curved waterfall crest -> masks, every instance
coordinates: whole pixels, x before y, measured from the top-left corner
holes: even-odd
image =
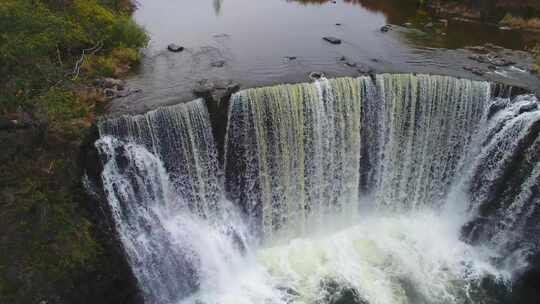
[[[100,122],[100,139],[95,143],[104,165],[101,178],[118,234],[147,303],[331,303],[331,298],[348,295],[358,303],[453,303],[482,297],[480,281],[487,276],[509,283],[513,275],[527,266],[527,258],[540,250],[540,181],[540,108],[534,95],[496,96],[492,83],[443,76],[402,74],[383,74],[372,77],[322,79],[313,83],[291,84],[243,90],[230,96],[223,158],[218,157],[213,134],[211,117],[203,99],[139,114]]]

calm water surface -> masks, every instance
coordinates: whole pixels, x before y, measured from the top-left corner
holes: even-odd
[[[441,48],[452,49],[491,42],[513,49],[522,49],[529,41],[522,34],[512,31],[502,31],[494,27],[479,24],[450,21],[444,35],[425,30],[421,31],[397,27],[387,33],[381,33],[380,28],[387,23],[400,24],[418,19],[418,8],[409,1],[381,0],[294,1],[278,0],[139,0],[139,8],[135,13],[135,20],[149,31],[151,40],[139,71],[130,80],[130,86],[142,89],[141,93],[113,102],[111,112],[141,112],[157,106],[193,99],[192,90],[201,82],[238,83],[243,87],[249,87],[288,82],[306,81],[310,71],[320,71],[329,76],[357,76],[359,67],[372,69],[377,72],[407,72],[440,73],[468,77],[474,77],[463,70],[463,65],[468,64],[465,54],[458,50],[441,52]],[[187,49],[180,53],[167,52],[166,48],[172,42],[183,46]],[[322,40],[322,36],[334,36],[343,40],[342,45],[333,45]],[[509,70],[504,72],[504,77],[517,77],[515,82],[522,82],[520,72]],[[222,67],[215,67],[216,63],[224,63]],[[503,77],[498,74],[492,74],[493,78]]]

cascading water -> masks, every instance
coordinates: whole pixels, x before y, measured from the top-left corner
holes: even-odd
[[[512,99],[492,96],[491,84],[440,76],[383,74],[373,79],[367,77],[324,80],[309,84],[285,85],[241,91],[231,97],[223,167],[218,164],[209,115],[202,100],[153,111],[144,115],[105,121],[100,126],[100,138],[96,144],[104,162],[102,179],[119,236],[147,303],[465,303],[490,298],[478,287],[485,276],[507,284],[514,273],[526,267],[526,256],[539,251],[540,224],[534,219],[540,216],[540,112],[536,98],[529,94]]]

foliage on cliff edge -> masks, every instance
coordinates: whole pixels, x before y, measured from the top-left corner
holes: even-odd
[[[1,156],[11,151],[7,159],[0,160],[0,303],[69,303],[75,301],[68,295],[88,287],[78,285],[85,276],[102,266],[103,250],[93,234],[93,228],[86,212],[77,160],[82,134],[92,123],[105,99],[101,90],[90,85],[93,79],[106,76],[121,77],[139,61],[139,49],[147,43],[146,32],[133,22],[129,14],[133,8],[130,0],[1,0],[0,5],[0,130]],[[2,127],[2,123],[8,121],[22,125],[9,130]],[[77,302],[81,303],[92,300],[88,298]]]

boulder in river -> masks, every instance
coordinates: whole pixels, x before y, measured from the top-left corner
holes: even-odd
[[[332,44],[340,44],[342,43],[341,39],[334,37],[330,36],[327,36],[323,37],[323,39],[324,40]]]
[[[313,80],[318,80],[322,78],[324,78],[324,74],[320,72],[312,72],[309,74],[309,78]]]
[[[180,52],[184,50],[184,47],[176,44],[174,43],[167,45],[167,49],[172,52]]]
[[[386,25],[381,27],[380,30],[381,32],[385,33],[389,31],[390,29],[391,31],[392,26],[389,24]]]

